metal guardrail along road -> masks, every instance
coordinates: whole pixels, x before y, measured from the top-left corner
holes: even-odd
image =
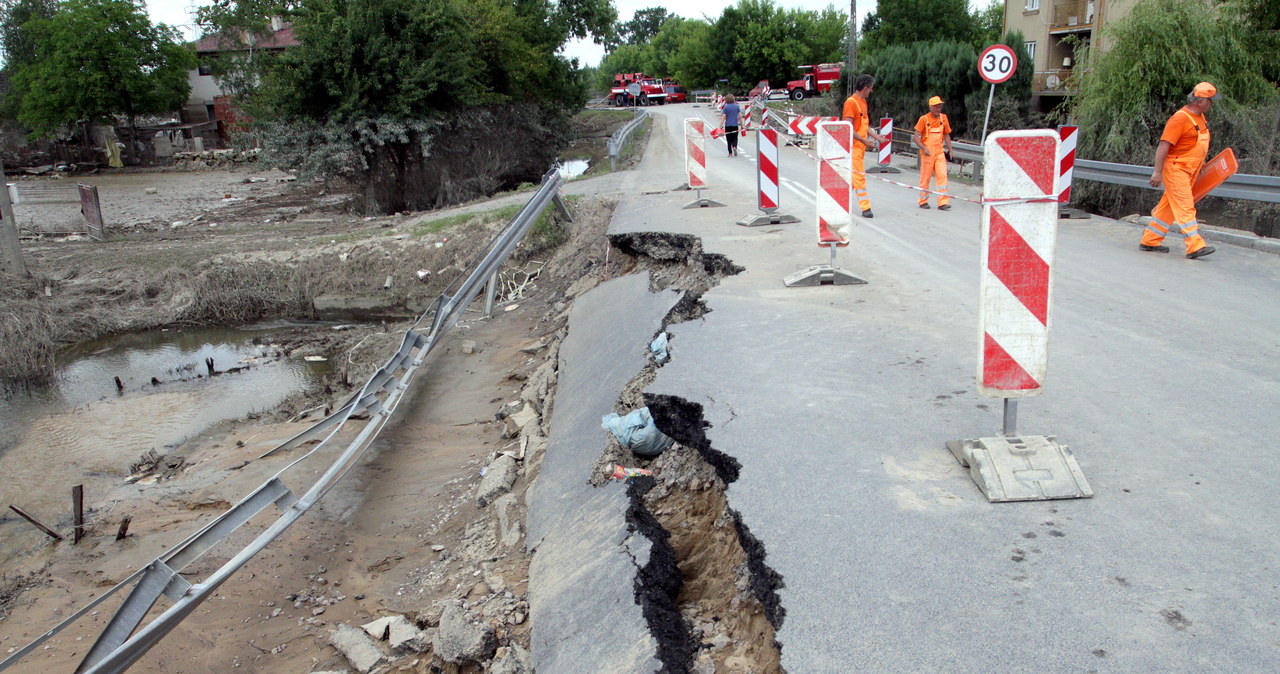
[[[1153,167],[1086,160],[1076,158],[1073,178],[1154,190],[1148,182]],[[1280,176],[1267,176],[1252,174],[1236,174],[1229,178],[1212,192],[1211,196],[1271,203],[1280,203]],[[978,145],[953,141],[952,145],[954,158],[981,164],[983,160],[982,147]],[[900,142],[897,134],[902,133],[906,146],[910,148],[910,131],[895,130],[895,142]]]
[[[628,136],[635,130],[648,114],[647,112],[636,110],[636,114],[634,118],[614,133],[607,142],[608,151],[611,167],[611,171],[616,171],[616,161],[626,143]]]
[[[299,519],[356,464],[395,411],[425,359],[488,282],[491,289],[500,267],[552,201],[564,216],[570,215],[559,193],[564,179],[554,168],[543,177],[542,187],[489,245],[405,333],[399,348],[343,408],[264,454],[260,459],[292,449],[322,435],[325,439],[288,464],[229,510],[31,643],[0,663],[0,671],[10,666],[120,590],[134,586],[78,666],[76,672],[124,672],[252,558]],[[246,546],[201,581],[192,582],[181,576],[182,570],[273,504],[281,513]],[[338,452],[338,437],[348,423],[367,414],[367,419],[354,438]],[[300,496],[285,483],[287,479],[323,472]],[[139,626],[162,595],[173,603],[140,630]],[[427,316],[431,317],[429,328],[421,331]]]

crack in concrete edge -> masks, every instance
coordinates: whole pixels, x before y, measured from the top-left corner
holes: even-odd
[[[645,393],[645,399],[658,429],[680,443],[696,450],[715,470],[718,476],[727,486],[738,479],[742,465],[735,458],[712,447],[705,432],[710,425],[704,418],[702,405],[675,396]],[[736,510],[726,505],[727,510],[733,518],[751,575],[750,588],[753,595],[760,602],[771,625],[777,630],[781,628],[786,612],[777,592],[785,586],[782,576],[766,564],[767,553],[763,543],[751,533]]]
[[[634,588],[636,600],[658,646],[656,656],[663,665],[660,672],[675,673],[687,672],[696,647],[690,628],[680,613],[677,600],[683,581],[677,562],[676,552],[670,543],[670,535],[643,503],[643,498],[657,483],[653,477],[631,478],[627,487],[628,505],[625,516],[629,529],[646,537],[652,543],[647,564],[642,565],[632,556],[637,568]]]

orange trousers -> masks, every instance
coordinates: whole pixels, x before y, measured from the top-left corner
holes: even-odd
[[[1207,244],[1199,232],[1192,187],[1200,171],[1202,160],[1178,159],[1166,159],[1162,174],[1164,193],[1160,201],[1154,209],[1143,234],[1141,244],[1149,246],[1160,245],[1171,226],[1180,231],[1185,239],[1185,251],[1188,255],[1202,248]],[[1172,214],[1171,222],[1166,220]]]
[[[862,211],[872,209],[867,188],[864,163],[866,147],[856,141],[852,150],[852,185],[855,197]]]
[[[948,176],[946,158],[942,150],[931,150],[932,154],[926,158],[921,152],[919,156],[920,161],[919,204],[927,204],[929,200],[929,194],[928,189],[931,178],[936,180],[937,191],[942,193],[937,198],[937,205],[941,206],[949,204],[950,199],[947,193]]]

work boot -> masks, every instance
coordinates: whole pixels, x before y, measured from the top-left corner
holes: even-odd
[[[1140,244],[1140,250],[1144,251],[1153,252],[1168,253],[1170,250],[1168,246],[1163,245],[1149,246],[1151,245]]]
[[[1186,258],[1191,259],[1197,259],[1213,253],[1216,249],[1211,246],[1206,246],[1186,255]]]
[[[869,219],[875,217],[871,209],[867,209],[862,211],[862,217]]]
[[[943,211],[947,211],[951,209],[951,208],[950,204],[943,204],[938,207],[939,210]]]
[[[931,208],[929,204],[927,203],[920,203],[918,205],[920,209],[929,209]]]

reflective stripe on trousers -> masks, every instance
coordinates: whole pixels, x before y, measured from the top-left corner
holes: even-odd
[[[1169,229],[1169,224],[1158,217],[1161,212],[1173,213],[1173,227],[1179,230],[1185,237],[1185,252],[1189,254],[1198,250],[1206,245],[1198,230],[1198,224],[1191,187],[1199,171],[1202,162],[1183,159],[1171,159],[1166,161],[1162,175],[1164,186],[1164,193],[1160,201],[1154,209],[1142,236],[1141,244],[1148,246],[1159,246]]]
[[[871,205],[867,188],[864,164],[866,147],[855,141],[852,153],[852,163],[853,169],[851,182],[855,196],[862,211],[871,210]]]

